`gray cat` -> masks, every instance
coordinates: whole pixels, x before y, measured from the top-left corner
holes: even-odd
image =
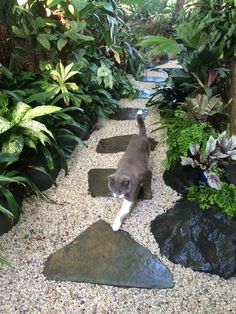
[[[124,198],[124,200],[121,208],[115,219],[112,227],[113,231],[118,231],[124,219],[130,212],[133,205],[137,199],[138,193],[144,177],[148,169],[148,161],[149,157],[150,149],[149,141],[147,137],[145,125],[141,110],[137,111],[136,119],[139,130],[139,134],[132,136],[126,151],[120,160],[118,164],[118,168],[115,173],[108,177],[108,186],[114,197],[120,198]]]

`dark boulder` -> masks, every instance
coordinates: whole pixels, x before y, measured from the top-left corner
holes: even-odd
[[[204,211],[199,208],[198,204],[182,199],[177,204],[162,215],[157,217],[151,224],[151,230],[160,248],[161,254],[165,255],[171,261],[192,269],[198,271],[215,274],[225,278],[229,278],[236,275],[236,223],[235,219],[226,215],[221,211],[214,207]]]

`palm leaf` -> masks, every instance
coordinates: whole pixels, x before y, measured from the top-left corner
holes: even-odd
[[[182,51],[183,47],[183,45],[179,44],[173,39],[160,36],[148,36],[142,41],[141,41],[139,45],[143,47],[150,47],[155,46],[145,54],[148,56],[154,56],[164,54],[178,54]]]

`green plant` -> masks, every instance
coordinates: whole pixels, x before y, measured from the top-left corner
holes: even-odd
[[[221,190],[221,182],[219,177],[214,170],[217,166],[222,166],[228,163],[233,160],[236,160],[236,136],[227,137],[226,130],[215,139],[212,135],[211,135],[206,143],[202,148],[197,142],[192,142],[189,148],[192,157],[181,156],[181,164],[184,166],[189,165],[193,167],[199,167],[203,172],[203,174],[209,186],[217,190]]]
[[[65,67],[63,65],[60,60],[56,67],[54,71],[49,64],[45,67],[50,69],[49,73],[51,81],[47,81],[46,74],[43,80],[41,80],[40,85],[43,90],[47,92],[53,92],[56,97],[52,102],[53,105],[55,103],[62,98],[63,98],[65,105],[69,106],[71,100],[74,106],[80,107],[82,100],[87,102],[91,101],[90,97],[85,95],[80,87],[74,82],[67,81],[74,75],[80,72],[77,70],[71,70],[75,64],[71,63]],[[82,66],[81,64],[77,63],[75,67],[80,69]]]
[[[49,140],[48,135],[53,139],[53,134],[48,130],[44,124],[34,119],[54,112],[55,112],[61,109],[60,107],[52,106],[39,106],[32,108],[28,105],[22,102],[18,102],[13,108],[12,110],[8,110],[4,117],[0,117],[0,133],[2,145],[1,146],[1,153],[9,153],[17,155],[19,157],[23,149],[24,145],[26,145],[34,149],[36,149],[38,141],[39,141],[43,144]]]
[[[222,182],[221,186],[221,190],[217,190],[213,188],[210,188],[207,184],[202,184],[198,186],[194,186],[190,187],[188,191],[187,198],[191,201],[198,201],[200,208],[204,210],[208,209],[212,206],[216,206],[223,210],[226,215],[232,216],[236,215],[236,185],[225,182]]]
[[[180,110],[176,110],[174,113],[174,116],[168,119],[166,126],[167,128],[167,137],[166,141],[167,147],[167,157],[164,163],[166,168],[168,169],[175,164],[179,160],[181,155],[187,156],[189,147],[193,143],[205,143],[209,135],[213,133],[213,130],[209,127],[207,123],[201,123],[197,122],[192,116]]]
[[[188,110],[186,111],[190,113],[199,121],[203,121],[207,120],[208,117],[213,115],[216,113],[222,112],[225,106],[221,99],[217,96],[216,96],[209,98],[207,95],[203,94],[197,94],[194,98],[192,97],[187,97],[183,106]]]

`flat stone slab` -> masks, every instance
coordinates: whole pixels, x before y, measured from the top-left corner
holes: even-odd
[[[138,111],[141,110],[143,111],[143,114],[145,117],[148,113],[148,109],[146,108],[121,108],[115,113],[110,115],[109,118],[115,120],[134,120]]]
[[[109,224],[102,220],[99,220],[88,228],[69,244],[50,255],[46,262],[43,273],[48,279],[64,281],[70,281],[126,287],[149,288],[155,289],[172,288],[174,284],[172,276],[167,267],[163,264],[148,250],[132,239],[128,233],[124,231],[113,232]]]
[[[98,153],[113,153],[122,152],[126,151],[127,147],[132,136],[133,135],[126,135],[122,136],[117,136],[100,140],[97,146],[96,151]],[[149,138],[150,145],[151,151],[154,151],[156,147],[157,143],[153,138]]]
[[[140,99],[150,99],[156,92],[157,91],[147,90],[140,90],[139,94],[137,98]]]
[[[107,177],[116,171],[116,169],[112,168],[109,169],[99,168],[95,169],[91,169],[88,173],[88,175],[89,191],[92,197],[113,197],[112,193],[109,191],[108,186],[108,181]],[[144,179],[143,185],[140,190],[138,197],[138,199],[148,200],[152,198],[151,184],[152,172],[149,170],[146,175]]]
[[[139,81],[148,82],[161,83],[166,81],[167,77],[163,77],[149,76],[143,76],[139,78]]]

